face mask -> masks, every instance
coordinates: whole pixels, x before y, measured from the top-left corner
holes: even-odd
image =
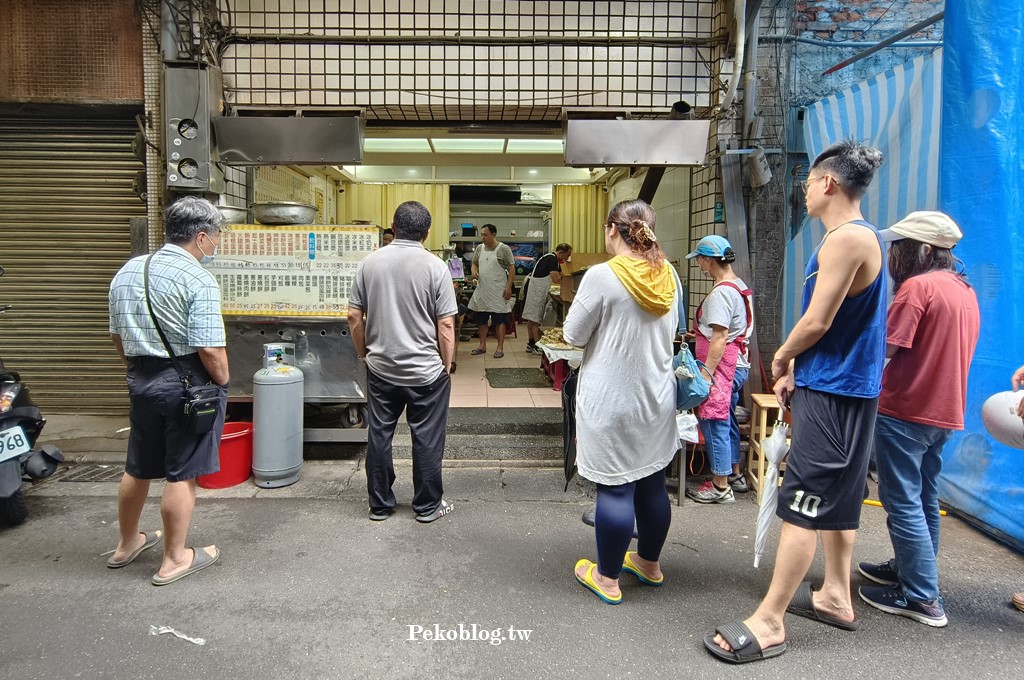
[[[202,256],[199,261],[200,264],[205,266],[213,262],[216,256],[217,252],[217,247],[218,246],[214,245],[212,254],[206,254],[202,247],[197,244],[196,243],[197,247],[202,254]]]

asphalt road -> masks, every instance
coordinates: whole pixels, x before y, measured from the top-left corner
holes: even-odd
[[[950,625],[938,630],[855,604],[863,626],[853,634],[795,617],[787,617],[789,651],[776,659],[736,668],[711,658],[701,641],[717,625],[751,612],[767,588],[775,553],[768,553],[760,570],[751,566],[755,506],[748,495],[732,506],[674,506],[673,526],[662,559],[667,585],[655,590],[624,575],[624,604],[606,606],[575,582],[571,569],[578,557],[594,557],[593,532],[579,521],[589,502],[582,484],[563,494],[560,470],[471,467],[448,469],[445,486],[457,506],[452,514],[429,526],[412,521],[408,467],[399,468],[400,512],[380,524],[366,520],[364,478],[356,462],[306,464],[303,481],[289,490],[253,492],[253,486],[202,494],[191,535],[195,545],[219,544],[222,559],[204,572],[159,589],[148,583],[160,560],[153,550],[125,569],[106,570],[102,555],[116,544],[115,484],[48,481],[29,493],[30,519],[20,527],[0,530],[0,678],[160,678],[548,678],[552,677],[817,678],[875,678],[1020,677],[1019,664],[1024,655],[1024,615],[1007,604],[1013,590],[1024,590],[1024,559],[952,517],[945,519],[940,568]],[[891,556],[881,508],[864,508],[864,524],[853,559],[883,559]],[[473,635],[475,640],[425,640],[424,631]],[[151,500],[144,515],[144,527],[158,527],[158,503]],[[201,646],[171,634],[151,635],[153,625],[205,640]],[[810,576],[819,583],[824,568],[818,558]]]

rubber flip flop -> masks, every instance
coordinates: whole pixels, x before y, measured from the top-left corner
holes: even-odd
[[[721,660],[735,664],[740,664],[767,659],[781,655],[786,651],[788,645],[784,642],[762,649],[753,632],[742,621],[734,621],[716,628],[716,632],[732,647],[732,651],[727,651],[723,649],[714,642],[714,635],[704,636],[704,644],[708,651]]]
[[[486,353],[486,350],[477,348],[471,351],[470,354],[474,356],[482,355],[482,354]]]
[[[493,355],[494,358],[503,358],[504,356],[504,352],[502,351],[495,351]]]
[[[810,581],[804,581],[798,588],[787,610],[789,613],[845,630],[854,631],[860,627],[860,620],[849,622],[819,611],[813,606],[812,587]]]
[[[651,579],[643,574],[633,561],[631,556],[638,554],[634,551],[628,551],[625,555],[622,567],[622,571],[632,574],[638,578],[641,583],[655,587],[660,587],[664,582],[664,574],[657,580]]]
[[[162,531],[158,530],[151,534],[142,532],[145,539],[143,544],[126,558],[119,561],[115,560],[113,556],[109,558],[106,564],[108,568],[116,569],[124,567],[131,563],[144,551],[158,544],[162,538]]]
[[[218,560],[220,555],[219,549],[215,549],[215,554],[211,556],[203,549],[192,548],[194,555],[191,565],[186,569],[170,577],[160,577],[158,573],[153,576],[151,581],[154,586],[162,586],[172,583],[203,569],[209,566]]]
[[[622,600],[621,593],[615,597],[608,595],[602,591],[593,578],[593,572],[597,565],[591,561],[586,559],[581,559],[576,564],[574,568],[574,575],[577,581],[596,595],[600,599],[607,604],[614,605],[620,604]],[[585,578],[581,578],[575,571],[581,566],[585,566],[586,570]]]

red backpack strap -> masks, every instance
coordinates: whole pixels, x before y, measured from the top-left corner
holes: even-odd
[[[731,281],[723,281],[720,285],[727,286],[737,291],[743,298],[745,305],[747,326],[743,334],[734,341],[740,345],[741,351],[746,351],[748,339],[752,333],[753,312],[752,311],[752,299],[753,291],[749,288],[741,288],[735,283]]]
[[[753,319],[752,306],[752,299],[753,291],[749,288],[741,288],[735,283],[731,281],[724,281],[715,285],[712,289],[719,286],[727,286],[737,291],[743,297],[746,311],[746,330],[735,342],[741,343],[741,349],[745,350],[747,341],[752,331],[752,323]],[[698,332],[698,327],[702,312],[703,300],[698,306],[695,316],[694,332]]]

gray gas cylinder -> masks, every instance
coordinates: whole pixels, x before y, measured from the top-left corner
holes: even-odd
[[[295,367],[281,363],[257,371],[253,377],[253,461],[252,466],[255,484],[260,487],[269,488],[283,487],[298,481],[303,459],[303,372]]]

